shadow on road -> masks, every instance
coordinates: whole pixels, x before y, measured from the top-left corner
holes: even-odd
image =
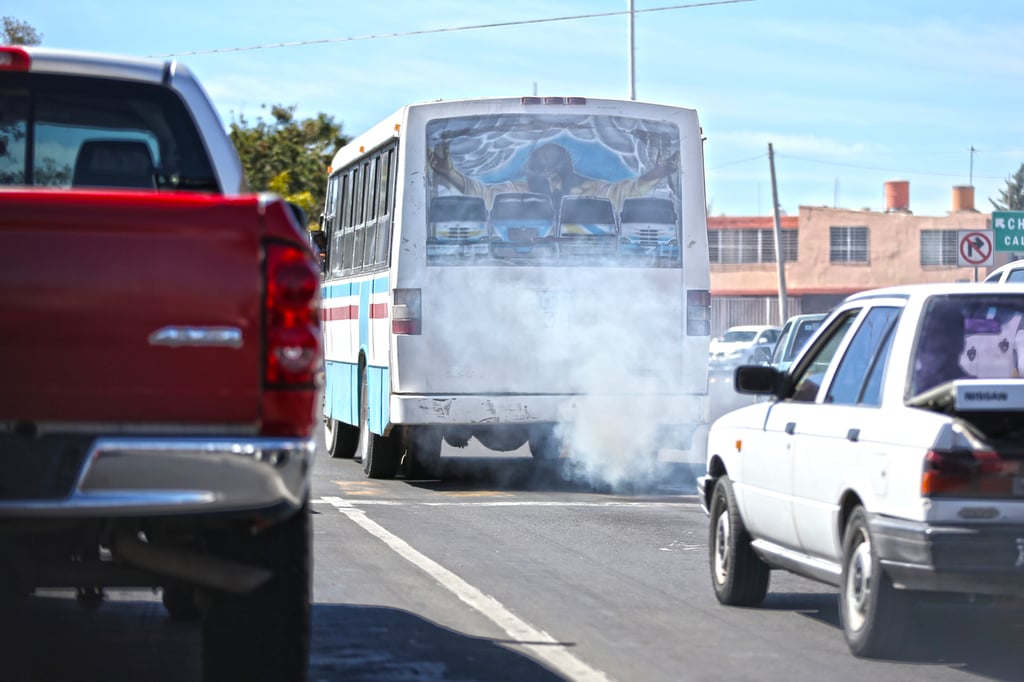
[[[569,459],[548,463],[538,463],[530,458],[485,456],[487,457],[442,457],[437,478],[405,480],[411,485],[435,492],[443,492],[492,489],[505,491],[585,493],[631,497],[665,497],[696,494],[696,478],[704,473],[704,465],[685,462],[657,462],[644,477],[614,485],[583,479],[573,474]]]
[[[968,603],[965,599],[951,598],[947,599],[933,598],[918,604],[912,613],[901,651],[891,662],[942,665],[978,675],[990,680],[1016,682],[1021,680],[1020,649],[1024,642],[1024,602],[1004,600],[991,603]],[[842,639],[838,595],[821,593],[769,593],[761,608],[777,611],[791,611],[820,622],[834,629],[838,638]]]
[[[553,682],[566,680],[526,656],[505,648],[499,640],[469,636],[445,628],[406,611],[383,607],[336,605],[317,605],[314,610],[314,636],[309,681],[378,682],[382,680],[414,680],[421,682],[456,680],[468,682]]]

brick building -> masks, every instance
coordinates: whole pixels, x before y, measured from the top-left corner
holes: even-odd
[[[963,230],[990,230],[990,215],[974,209],[973,187],[954,186],[950,211],[944,216],[914,216],[909,203],[909,182],[892,181],[885,184],[886,206],[885,212],[809,206],[801,206],[798,216],[781,216],[780,221],[787,308],[786,316],[827,311],[849,294],[869,288],[914,283],[971,281],[983,279],[992,267],[958,267],[959,233]],[[770,216],[742,217],[708,217],[712,305],[712,334],[716,336],[730,326],[741,324],[780,324],[780,277],[776,263],[774,219]],[[996,252],[995,267],[1012,259],[1011,254]]]

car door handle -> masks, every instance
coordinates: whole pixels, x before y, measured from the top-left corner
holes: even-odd
[[[857,442],[859,439],[859,429],[855,428],[848,429],[847,439],[853,442]]]
[[[795,422],[790,422],[786,424],[785,428],[785,432],[790,435],[794,434],[796,425]]]

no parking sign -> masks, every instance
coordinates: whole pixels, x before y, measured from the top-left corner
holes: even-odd
[[[994,265],[994,253],[992,233],[988,231],[968,230],[959,230],[958,235],[958,267],[987,267]]]

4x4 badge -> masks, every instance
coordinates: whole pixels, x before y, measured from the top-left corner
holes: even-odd
[[[1016,560],[1015,567],[1024,567],[1024,538],[1016,538],[1016,544],[1018,555]]]

